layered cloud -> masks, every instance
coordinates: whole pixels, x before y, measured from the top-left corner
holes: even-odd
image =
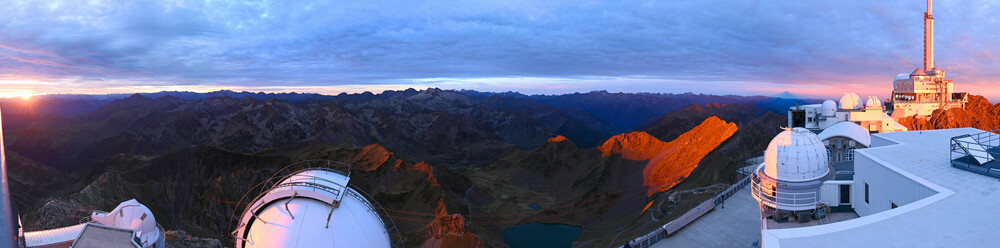
[[[0,6],[0,87],[29,87],[21,84],[38,82],[71,88],[124,89],[172,87],[209,88],[381,88],[406,85],[557,93],[598,89],[633,91],[654,91],[678,89],[709,93],[746,90],[750,94],[799,89],[840,88],[851,85],[889,91],[894,74],[908,72],[921,65],[924,1],[564,1],[339,1],[317,2],[281,1],[93,1],[15,1]],[[938,63],[956,82],[990,86],[999,81],[996,40],[1000,40],[1000,24],[994,16],[1000,9],[991,1],[939,1],[935,6]]]

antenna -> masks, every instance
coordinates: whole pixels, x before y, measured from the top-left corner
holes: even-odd
[[[17,228],[15,225],[15,221],[17,215],[12,205],[8,179],[8,168],[5,157],[5,149],[3,145],[3,139],[2,128],[0,128],[0,246],[9,247],[18,247]],[[0,117],[0,127],[2,127],[2,117]]]
[[[925,12],[924,21],[924,31],[925,35],[924,50],[924,71],[930,71],[936,67],[934,60],[934,19],[932,15],[932,0],[927,0],[927,12]]]

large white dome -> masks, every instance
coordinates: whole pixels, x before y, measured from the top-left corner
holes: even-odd
[[[809,181],[819,179],[825,177],[829,172],[827,157],[827,151],[822,142],[815,133],[803,128],[795,128],[780,133],[771,141],[765,153],[764,173],[769,177],[780,181],[799,182]]]
[[[840,103],[841,109],[859,109],[860,105],[860,100],[859,96],[855,93],[851,92],[853,93],[845,93],[845,95],[840,99]]]

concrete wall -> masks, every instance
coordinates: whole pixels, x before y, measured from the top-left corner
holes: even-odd
[[[909,178],[881,164],[879,160],[870,158],[866,153],[860,152],[856,154],[854,182],[851,188],[851,199],[853,208],[861,217],[892,209],[892,204],[902,206],[938,193],[928,187]],[[865,199],[865,183],[869,189],[867,203]],[[873,144],[876,143],[876,137],[873,137]]]

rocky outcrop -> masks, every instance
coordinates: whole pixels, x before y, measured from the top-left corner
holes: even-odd
[[[364,147],[352,157],[351,164],[364,170],[371,171],[379,168],[383,164],[387,162],[393,154],[385,148],[376,143]],[[396,162],[402,162],[401,160]]]
[[[899,118],[896,121],[905,126],[911,131],[972,127],[987,131],[1000,129],[1000,104],[994,105],[990,103],[987,99],[981,96],[970,95],[969,100],[964,109],[960,108],[955,108],[947,110],[935,110],[929,118],[910,116]]]
[[[417,171],[425,173],[428,175],[427,178],[428,182],[430,182],[432,186],[439,186],[436,178],[433,173],[434,167],[430,165],[425,162],[420,162],[416,164],[415,164],[407,170]]]
[[[483,241],[469,231],[462,215],[458,214],[449,214],[446,209],[443,199],[440,199],[435,213],[434,220],[423,229],[418,232],[427,239],[419,247],[484,247]]]
[[[619,155],[627,159],[641,161],[645,160],[649,161],[643,172],[644,185],[648,186],[647,195],[649,195],[666,190],[679,183],[695,169],[703,158],[736,132],[739,128],[733,123],[728,123],[714,116],[705,120],[701,124],[670,142],[663,142],[644,132],[632,132],[614,136],[599,147],[604,156]]]
[[[547,142],[561,142],[566,140],[566,137],[562,136],[563,135],[559,135],[548,139]]]
[[[188,234],[182,230],[170,230],[165,232],[166,247],[183,248],[220,248],[224,247],[220,241],[216,239],[195,237]]]

